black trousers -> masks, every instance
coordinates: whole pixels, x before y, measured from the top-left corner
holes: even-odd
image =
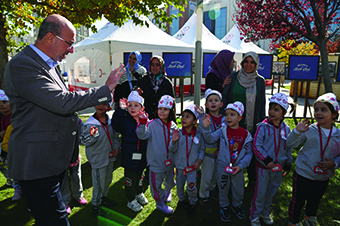
[[[58,175],[40,179],[32,180],[20,180],[19,182],[20,184],[31,211],[35,218],[35,226],[69,226],[68,215],[64,204],[62,198],[60,190],[62,181],[65,175],[65,171]]]
[[[294,170],[293,179],[293,191],[292,198],[289,204],[289,221],[294,224],[298,223],[300,219],[299,218],[302,209],[306,202],[306,213],[305,211],[306,216],[316,216],[318,207],[322,197],[326,191],[328,186],[329,180],[321,181],[317,181],[311,180],[301,176]]]
[[[126,196],[129,202],[133,201],[135,198],[135,196],[143,192],[144,189],[143,184],[144,178],[143,174],[143,170],[141,171],[134,170],[130,170],[125,168],[124,170],[125,184],[125,190]]]

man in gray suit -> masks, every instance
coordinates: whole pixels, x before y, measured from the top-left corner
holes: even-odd
[[[62,16],[54,14],[47,17],[41,25],[37,39],[34,45],[27,46],[24,50],[19,53],[7,64],[5,72],[5,91],[9,98],[12,112],[11,122],[13,127],[8,146],[9,172],[11,178],[19,181],[31,211],[35,217],[37,226],[69,225],[67,212],[61,198],[60,185],[67,167],[70,162],[77,136],[78,116],[76,111],[107,102],[112,100],[111,94],[117,84],[120,77],[124,72],[118,73],[124,67],[122,65],[111,72],[104,86],[78,92],[69,92],[60,75],[54,67],[68,54],[73,52],[73,45],[75,41],[76,32],[72,23]]]

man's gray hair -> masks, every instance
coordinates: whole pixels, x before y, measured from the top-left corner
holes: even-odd
[[[40,27],[39,30],[37,39],[40,40],[45,37],[48,32],[52,33],[52,34],[60,36],[61,34],[61,26],[56,22],[52,20],[52,21],[47,18],[45,18]]]

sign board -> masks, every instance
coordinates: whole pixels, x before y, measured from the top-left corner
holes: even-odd
[[[288,80],[297,80],[312,81],[316,81],[318,77],[319,61],[319,56],[292,55],[288,57],[290,58],[289,59]]]
[[[203,78],[206,77],[207,73],[208,73],[210,64],[217,53],[210,53],[204,52],[203,54],[203,58],[202,73],[203,73],[202,76]]]
[[[165,70],[167,74],[168,77],[184,77],[182,78],[188,77],[190,78],[192,74],[192,53],[183,53],[163,52],[163,58],[165,62]]]
[[[266,79],[271,79],[272,70],[273,62],[273,55],[267,54],[258,54],[259,58],[258,74],[259,74],[265,78]]]

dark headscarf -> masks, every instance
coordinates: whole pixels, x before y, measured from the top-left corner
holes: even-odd
[[[213,73],[220,79],[224,81],[231,73],[232,71],[233,70],[229,68],[232,61],[235,53],[228,50],[221,50],[213,59],[211,63],[210,64],[210,69],[207,74],[212,73]]]

